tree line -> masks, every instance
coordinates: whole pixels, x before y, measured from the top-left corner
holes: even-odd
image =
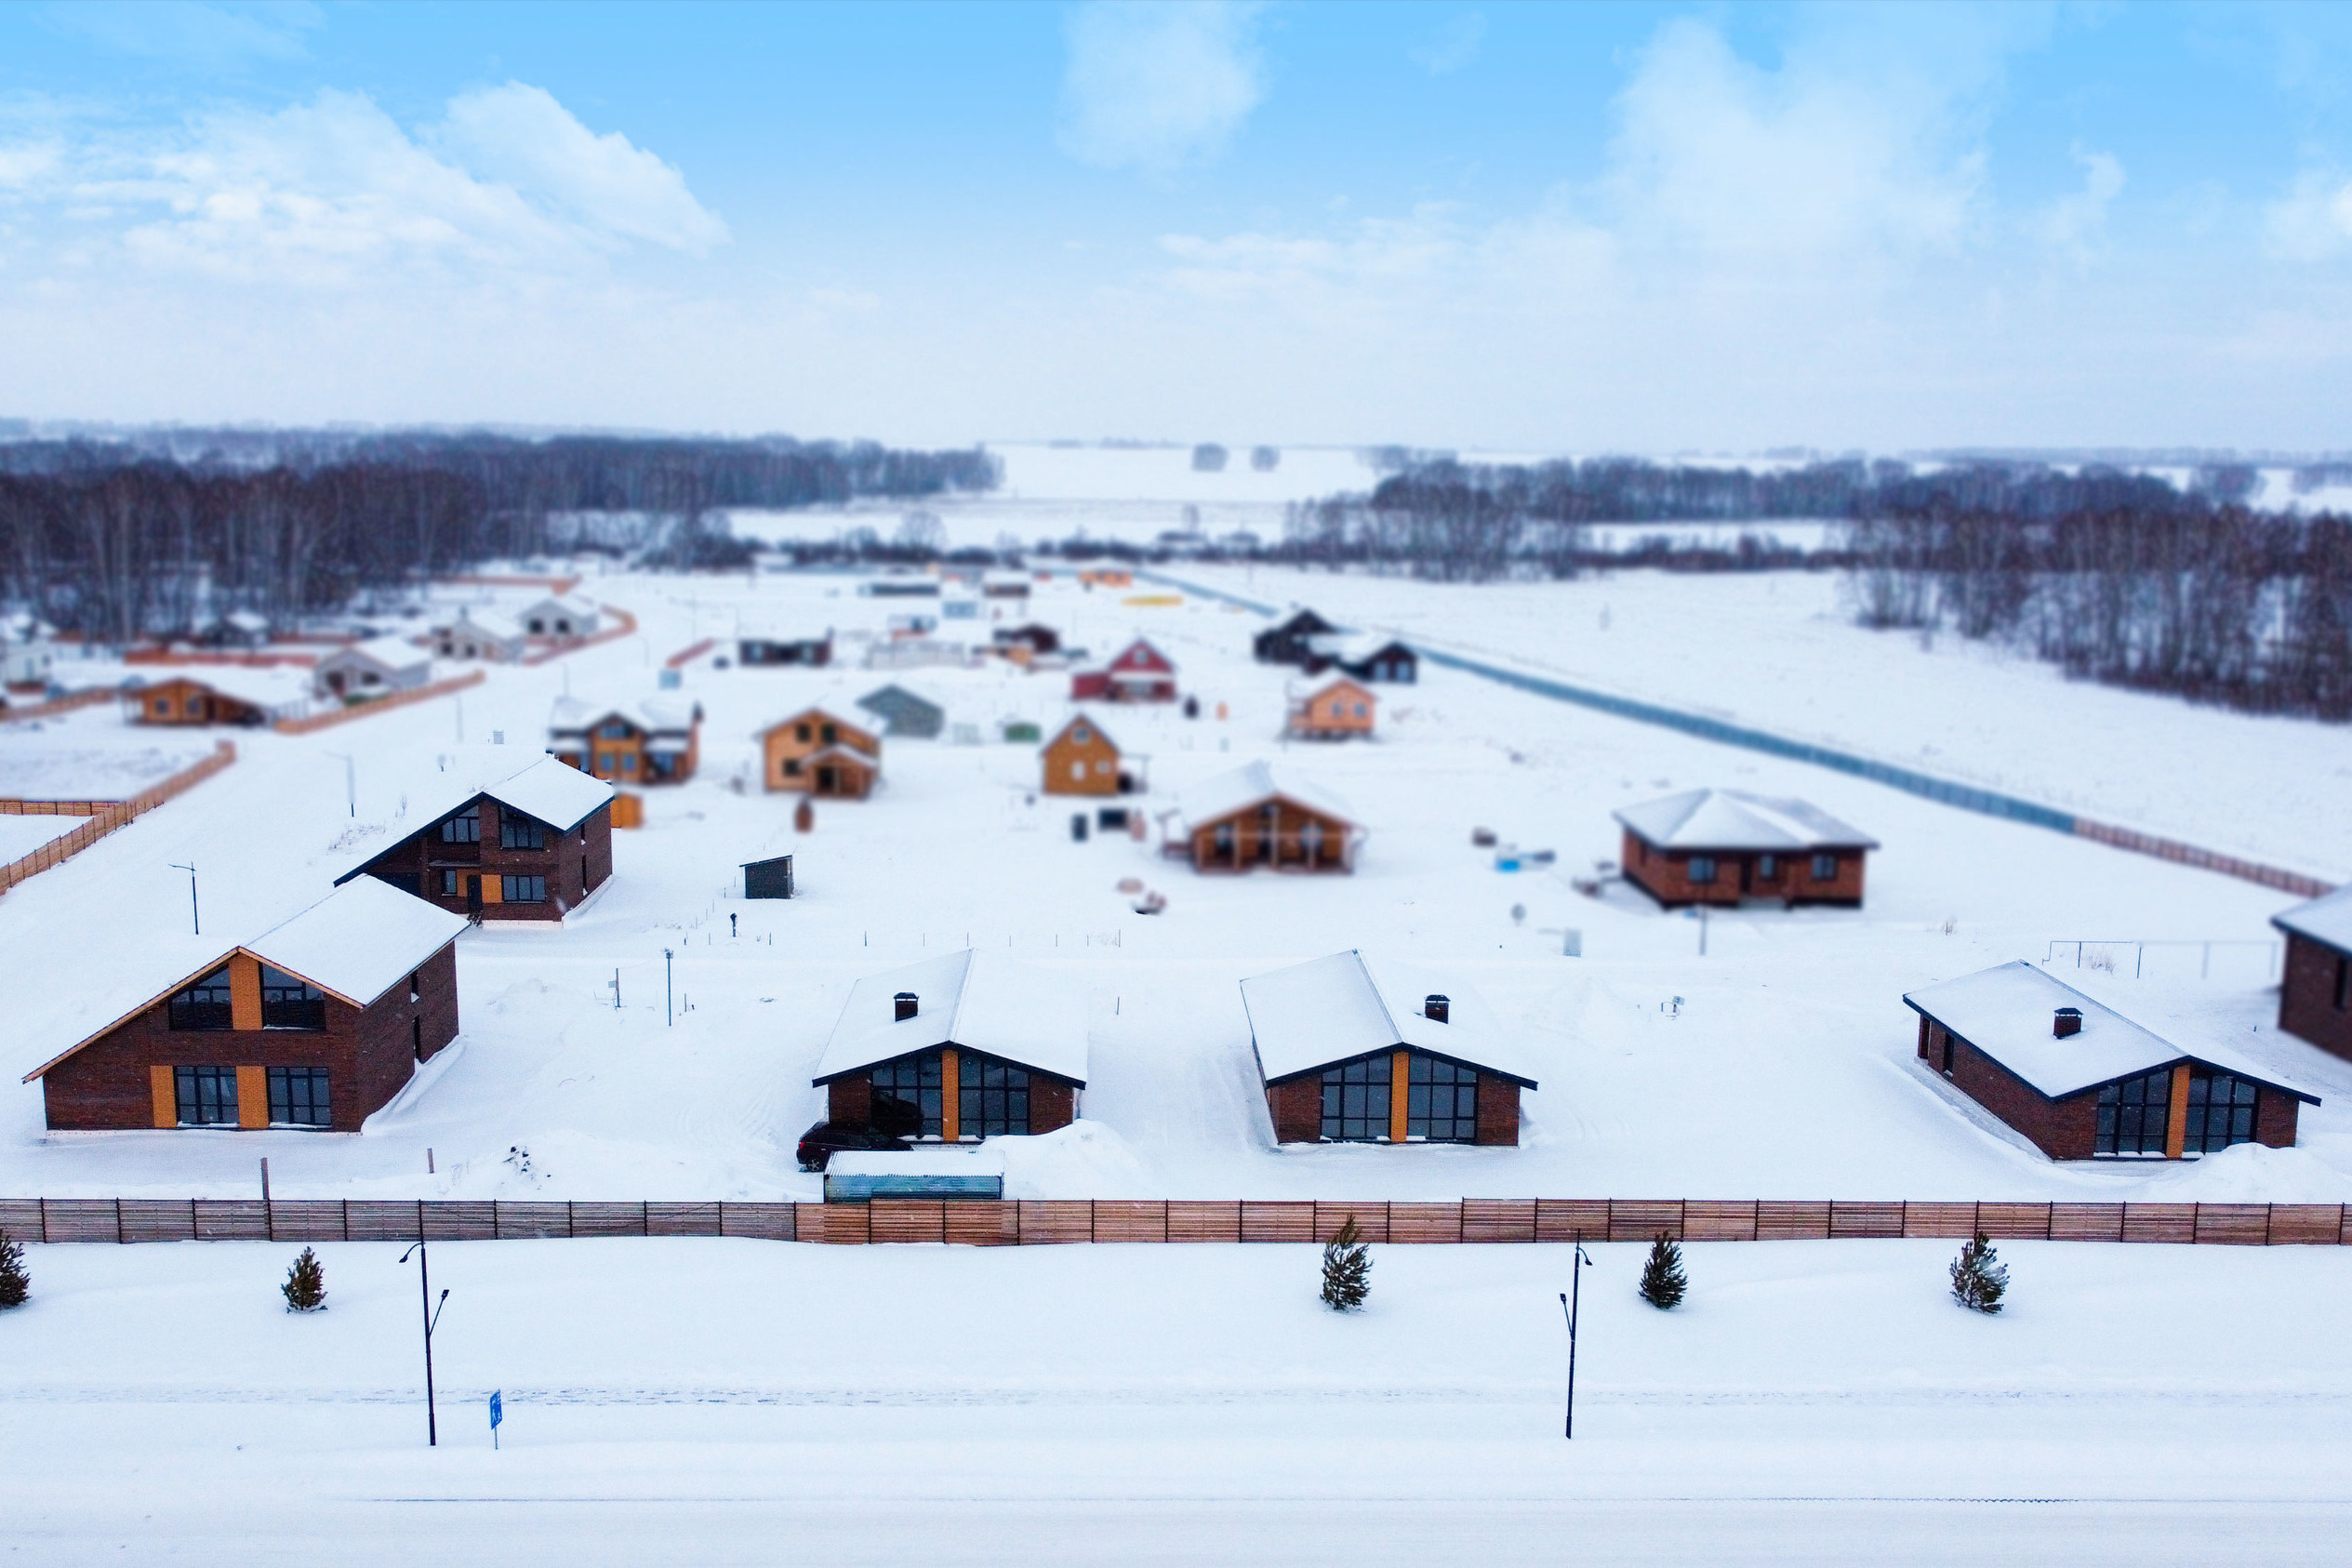
[[[668,564],[696,566],[733,554],[711,514],[732,507],[793,508],[878,497],[916,498],[994,487],[1002,467],[985,451],[914,452],[860,444],[574,436],[538,440],[495,434],[153,432],[110,440],[21,441],[0,445],[0,598],[65,629],[112,642],[189,630],[210,616],[243,608],[280,625],[351,604],[357,597],[493,561],[543,554],[567,515],[633,512],[669,520]]]

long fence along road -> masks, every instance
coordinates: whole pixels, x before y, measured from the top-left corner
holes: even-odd
[[[2335,884],[2307,875],[2094,820],[2016,796],[1946,779],[1887,762],[1763,730],[1494,664],[1402,638],[1424,659],[1539,696],[1717,742],[1852,775],[1950,806],[2029,825],[2252,882],[2308,899],[2332,891]],[[1136,574],[1202,597],[1233,605],[1269,618],[1281,614],[1279,607],[1155,572]]]

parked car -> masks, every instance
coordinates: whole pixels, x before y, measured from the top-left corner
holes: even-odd
[[[870,1123],[825,1121],[815,1124],[804,1134],[797,1147],[798,1163],[804,1172],[823,1172],[832,1153],[845,1149],[867,1150],[895,1149],[906,1147],[897,1137]]]

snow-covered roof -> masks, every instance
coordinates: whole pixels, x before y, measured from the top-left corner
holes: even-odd
[[[451,804],[452,811],[475,793],[486,794],[502,804],[509,805],[551,827],[566,831],[615,797],[614,787],[554,758],[544,754],[509,776],[482,784]]]
[[[2272,924],[2280,930],[2302,937],[2343,953],[2352,954],[2352,884],[2287,910],[2274,917]]]
[[[1092,713],[1082,710],[1074,713],[1060,727],[1046,738],[1045,745],[1050,746],[1059,741],[1080,724],[1088,726],[1094,737],[1101,741],[1116,753],[1122,750],[1116,741]]]
[[[365,866],[407,835],[422,831],[484,794],[560,831],[569,831],[616,795],[614,787],[549,755],[501,746],[472,746],[442,756],[437,769],[413,773],[401,791],[406,813],[392,839],[368,842],[347,852],[333,865],[333,881],[340,885],[358,877]]]
[[[879,770],[880,764],[877,756],[845,741],[838,741],[823,746],[805,759],[811,764],[829,757],[845,757],[870,770]]]
[[[1086,1004],[1083,995],[1065,979],[1000,955],[968,949],[857,980],[826,1045],[814,1083],[818,1084],[898,1057],[952,1044],[1084,1086],[1089,1070]],[[919,1000],[916,1017],[897,1020],[895,997],[911,991]]]
[[[549,610],[578,616],[595,617],[601,608],[598,602],[582,593],[571,592],[560,595],[551,594],[525,606],[522,613],[526,616],[538,612]]]
[[[134,693],[175,681],[185,680],[220,695],[268,711],[301,705],[311,695],[312,679],[310,671],[271,667],[226,665],[204,665],[159,671],[140,687],[130,688]]]
[[[1316,812],[1353,825],[1356,821],[1351,808],[1332,793],[1277,772],[1269,762],[1259,760],[1212,778],[1178,794],[1176,809],[1187,831],[1230,816],[1278,796]]]
[[[2318,1105],[2319,1099],[2272,1070],[2219,1045],[2185,1050],[2030,963],[2019,959],[1906,994],[1903,1001],[1987,1056],[2047,1097],[2059,1098],[2188,1060],[2266,1083]],[[2081,1013],[2080,1031],[2062,1039],[2054,1034],[2054,1014],[2066,1006]]]
[[[40,1064],[24,1075],[29,1083],[130,1017],[244,951],[359,1006],[368,1005],[466,929],[466,919],[372,878],[360,878],[255,937],[224,942],[219,936],[141,934],[139,940],[93,942],[95,961],[77,967],[69,983],[43,987],[11,1003],[11,1033]]]
[[[1392,646],[1410,648],[1396,635],[1385,633],[1354,631],[1312,633],[1303,639],[1309,649],[1319,655],[1349,662],[1359,662]]]
[[[1522,1045],[1461,976],[1351,950],[1242,981],[1242,999],[1263,1075],[1269,1083],[1400,1046],[1415,1048],[1510,1079],[1532,1090],[1537,1085]],[[1448,998],[1448,1021],[1433,1021],[1424,1015],[1425,1000],[1433,994]]]
[[[551,713],[550,731],[560,733],[586,731],[611,715],[618,717],[647,732],[689,732],[701,716],[696,704],[677,699],[654,698],[621,703],[601,702],[568,696],[556,698]]]
[[[407,670],[429,663],[431,656],[428,650],[397,634],[386,634],[347,645],[322,656],[318,668],[347,662],[367,662],[391,671]]]
[[[834,724],[839,731],[847,731],[872,737],[874,729],[863,721],[849,721],[822,707],[810,707],[789,715],[754,732],[754,738],[763,738],[788,725],[804,722]]]
[[[891,683],[856,699],[856,705],[862,709],[887,715],[895,709],[900,711],[910,705],[915,705],[944,715],[945,704],[934,697],[902,684]]]
[[[1877,842],[1852,826],[1799,799],[1763,797],[1731,790],[1700,789],[1628,807],[1613,814],[1616,819],[1651,844],[1661,848],[1773,851],[1801,851],[1818,848],[1879,848]]]

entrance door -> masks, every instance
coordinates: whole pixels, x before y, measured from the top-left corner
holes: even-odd
[[[1740,895],[1745,898],[1751,891],[1753,862],[1749,857],[1742,857],[1738,864],[1738,884]]]
[[[481,916],[484,906],[481,875],[470,874],[464,879],[467,910],[469,917],[477,919]]]
[[[837,792],[837,771],[832,765],[821,765],[817,769],[816,783],[816,792],[821,795],[831,796]]]
[[[1256,858],[1258,863],[1271,866],[1277,863],[1277,844],[1279,826],[1279,807],[1270,802],[1261,809],[1258,833],[1256,845]]]

